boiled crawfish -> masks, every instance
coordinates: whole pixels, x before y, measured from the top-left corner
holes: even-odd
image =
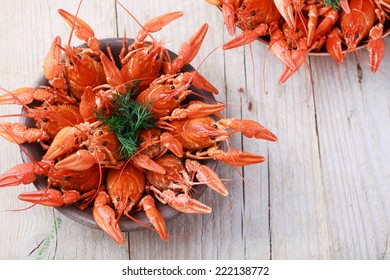
[[[100,191],[95,201],[93,209],[93,217],[98,225],[119,244],[124,243],[123,235],[119,227],[118,220],[123,214],[132,219],[130,212],[135,211],[143,210],[158,233],[163,240],[167,240],[166,228],[165,221],[155,206],[154,199],[149,195],[144,195],[145,181],[145,176],[142,171],[128,163],[122,170],[109,170],[106,182],[106,190]]]
[[[236,132],[242,132],[245,136],[250,138],[254,137],[258,139],[265,139],[271,141],[276,141],[276,136],[267,129],[255,121],[249,120],[224,119],[216,120],[210,116],[203,117],[183,118],[169,122],[168,126],[172,134],[181,142],[184,149],[186,149],[186,157],[199,160],[212,158],[216,160],[220,160],[228,164],[238,166],[259,163],[265,161],[262,156],[240,151],[239,149],[230,149],[227,153],[218,148],[218,143],[228,139],[230,135]]]

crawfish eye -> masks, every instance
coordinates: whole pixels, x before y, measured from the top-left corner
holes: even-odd
[[[147,52],[148,56],[151,52],[151,50],[148,50]]]
[[[176,101],[178,99],[178,95],[175,95],[174,98]]]
[[[214,124],[212,127],[215,129],[219,128],[218,127],[217,124]]]
[[[155,59],[156,60],[158,60],[160,57],[158,54]]]
[[[241,7],[244,11],[246,8],[246,6],[244,5]]]
[[[106,146],[107,144],[107,142],[106,141],[102,141],[102,146]]]
[[[118,203],[120,201],[120,197],[117,197],[116,200]]]
[[[63,178],[65,181],[69,181],[70,180],[70,176],[66,176]]]
[[[211,140],[215,140],[215,136],[213,135],[211,136],[210,137]]]
[[[348,39],[349,37],[348,33],[347,35],[346,33],[345,38]]]
[[[127,198],[127,203],[130,203],[131,201],[131,199],[129,198]]]
[[[141,143],[146,141],[146,139],[142,137],[140,140]]]
[[[355,35],[356,40],[357,39],[358,39],[360,35],[357,33]]]
[[[174,85],[170,85],[172,86],[170,87],[172,90],[176,88],[175,87]]]
[[[103,135],[103,131],[100,130],[98,133],[99,136]]]
[[[253,10],[251,13],[252,16],[255,16],[256,14],[255,10],[254,12]]]
[[[175,180],[172,181],[173,184],[177,184],[178,182]]]
[[[47,122],[48,120],[48,119],[44,117],[45,118],[42,118],[43,123],[44,122]]]
[[[106,111],[107,109],[106,105],[105,104],[102,108],[103,111]]]

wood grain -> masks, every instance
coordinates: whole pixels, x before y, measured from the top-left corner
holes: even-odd
[[[210,215],[182,215],[168,224],[169,242],[162,242],[154,232],[148,230],[126,233],[126,244],[119,246],[100,230],[87,228],[70,220],[51,208],[36,206],[24,211],[9,211],[31,206],[16,199],[19,192],[35,190],[33,185],[1,188],[2,203],[0,207],[1,247],[0,259],[390,259],[389,245],[390,219],[390,103],[389,86],[390,52],[388,47],[378,73],[370,73],[366,51],[348,55],[341,67],[329,57],[310,57],[300,71],[282,85],[277,82],[283,66],[264,45],[258,43],[224,52],[218,47],[232,38],[225,30],[219,10],[200,0],[166,0],[162,6],[159,0],[122,1],[141,23],[161,14],[178,10],[184,11],[184,17],[152,35],[158,40],[163,40],[168,48],[175,51],[206,21],[210,26],[202,48],[192,64],[219,89],[217,100],[226,103],[225,117],[257,120],[278,136],[276,143],[245,138],[239,134],[233,135],[230,145],[245,151],[263,155],[266,159],[265,163],[239,168],[219,164],[215,171],[225,180],[230,196],[223,197],[208,189],[200,200],[214,209]],[[43,60],[55,35],[60,35],[65,43],[68,39],[69,29],[55,10],[62,8],[73,13],[77,10],[78,1],[26,0],[4,0],[0,13],[0,39],[3,44],[0,50],[0,86],[8,90],[31,85],[42,70]],[[98,38],[122,37],[125,29],[128,37],[134,37],[140,26],[113,0],[94,1],[84,0],[78,15],[92,26]],[[0,173],[21,162],[20,151],[16,145],[0,140]],[[20,106],[0,106],[2,115],[20,112]],[[73,38],[71,44],[79,44],[80,40]],[[15,121],[15,118],[2,118],[2,121]],[[390,38],[385,38],[386,45],[390,46]]]

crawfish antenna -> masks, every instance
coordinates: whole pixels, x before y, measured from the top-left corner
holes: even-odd
[[[222,47],[222,45],[217,47],[216,47],[208,54],[203,58],[197,67],[196,67],[194,72],[188,82],[188,84],[190,84],[196,72],[200,72],[198,71],[199,69],[208,58],[211,54],[212,54],[218,49],[221,47]]]
[[[136,18],[122,3],[117,0],[115,0],[130,16],[147,34],[148,32],[148,34],[152,39],[153,40],[155,41],[155,39],[143,26]]]
[[[83,0],[80,0],[79,4],[78,5],[77,10],[75,14],[74,20],[73,22],[71,31],[68,42],[68,45],[70,45],[71,41],[75,26],[76,26],[76,19],[77,21],[79,11]]]

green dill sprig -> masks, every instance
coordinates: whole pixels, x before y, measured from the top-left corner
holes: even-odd
[[[121,144],[120,151],[125,160],[131,157],[138,148],[138,137],[141,130],[151,128],[155,126],[156,122],[152,117],[152,112],[149,108],[149,106],[133,100],[133,96],[137,94],[136,84],[133,84],[127,91],[126,95],[116,94],[113,97],[112,103],[114,106],[110,116],[106,116],[101,113],[98,113],[98,118],[102,120],[117,136]]]
[[[325,0],[323,1],[325,5],[330,6],[334,9],[337,10],[339,10],[340,9],[339,0]]]

